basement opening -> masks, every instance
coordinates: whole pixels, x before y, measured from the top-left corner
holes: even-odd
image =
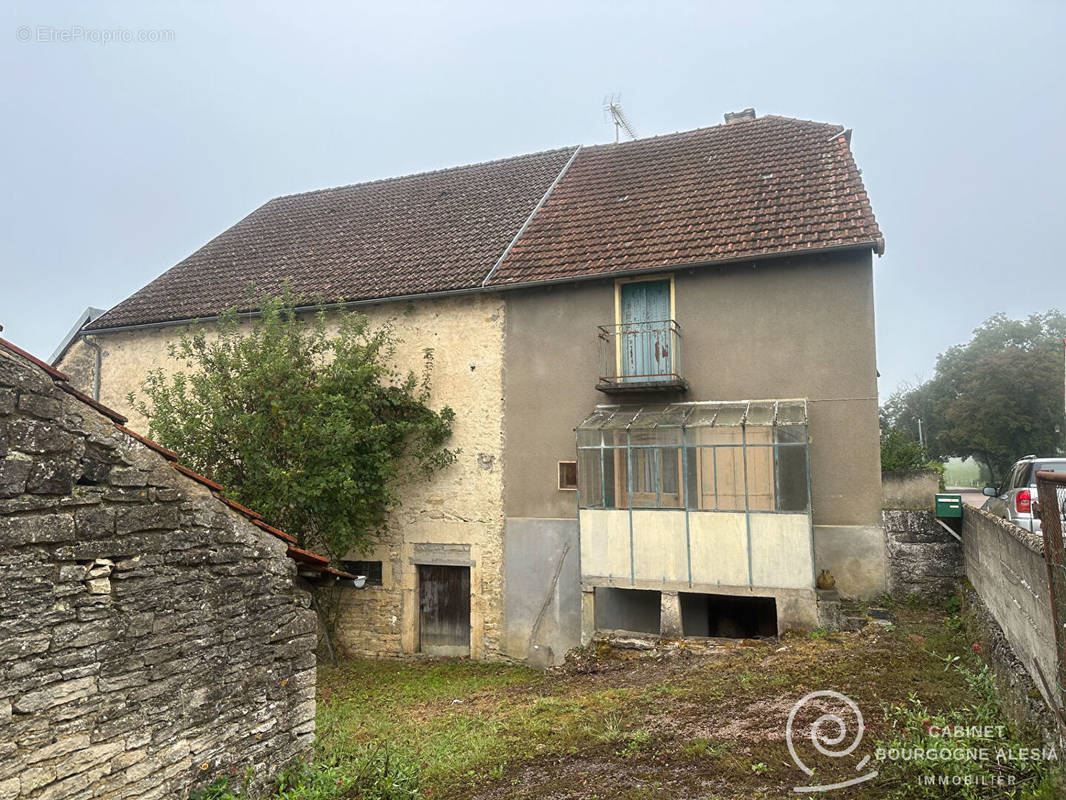
[[[778,636],[777,624],[776,601],[771,597],[750,597],[692,593],[679,593],[683,635],[734,638],[752,638]]]
[[[597,630],[618,630],[659,635],[660,629],[661,597],[658,591],[595,587],[594,592],[595,624]]]

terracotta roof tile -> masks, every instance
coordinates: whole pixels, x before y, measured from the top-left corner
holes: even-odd
[[[478,288],[506,251],[507,256],[486,283],[493,287],[852,246],[882,247],[883,241],[842,126],[771,116],[687,132],[581,149],[532,220],[530,214],[575,153],[569,148],[444,170],[273,199],[86,327],[101,329],[212,316],[231,307],[254,310],[248,287],[254,284],[256,293],[277,293],[286,279],[298,295],[335,300],[362,300]],[[506,247],[522,231],[509,253]]]
[[[56,385],[62,390],[73,396],[85,404],[90,406],[119,425],[122,425],[129,421],[127,417],[113,410],[76,389],[64,380],[60,381],[56,380]]]
[[[328,558],[303,549],[295,546],[290,546],[287,551],[288,555],[297,561],[311,565],[328,566]]]
[[[322,570],[324,573],[332,575],[339,578],[351,580],[355,580],[357,576],[351,573],[345,572],[332,567],[328,567]]]
[[[199,482],[217,492],[222,492],[224,488],[220,484],[193,471],[174,461],[177,457],[175,453],[148,439],[124,427],[125,418],[68,385],[67,376],[8,341],[0,338],[0,347],[28,361],[43,370],[52,377],[57,387],[114,421],[118,430],[140,442],[171,461],[171,466],[184,475]],[[328,574],[338,578],[355,579],[354,575],[329,567],[329,558],[291,545],[287,550],[287,555],[321,574]],[[216,495],[217,499],[249,518],[256,526],[293,545],[297,540],[286,533],[265,523],[258,513],[232,500]]]
[[[206,486],[214,491],[223,492],[224,488],[216,482],[178,463],[172,463],[172,466],[178,471],[190,478]]]
[[[252,522],[258,527],[291,544],[297,544],[297,539],[289,534],[264,522],[261,518],[253,518]]]
[[[86,327],[95,329],[210,316],[235,306],[250,310],[249,285],[255,285],[255,294],[277,294],[287,279],[298,296],[320,295],[326,301],[370,299],[478,287],[572,155],[575,148],[567,148],[433,172],[287,196],[271,200]]]
[[[757,119],[642,140],[583,149],[491,279],[489,285],[519,284],[846,246],[879,246],[881,236],[842,126],[765,115]]]
[[[233,500],[223,497],[218,498],[228,506],[242,514],[250,518],[253,522],[257,520],[262,520],[262,516],[256,512]]]
[[[68,381],[69,377],[64,373],[56,369],[47,363],[39,359],[5,339],[0,338],[0,345],[11,352],[20,356],[42,369],[54,379],[58,381]]]
[[[175,461],[179,458],[176,453],[141,435],[125,427],[121,424],[116,423],[115,427],[120,431],[160,454],[168,460]]]

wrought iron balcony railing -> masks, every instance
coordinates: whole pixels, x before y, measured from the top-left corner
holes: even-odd
[[[607,393],[684,390],[687,386],[681,374],[681,342],[680,327],[675,320],[647,321],[598,326],[598,335],[600,350],[600,371],[597,389]]]

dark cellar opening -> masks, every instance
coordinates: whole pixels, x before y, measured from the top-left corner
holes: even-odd
[[[660,634],[660,617],[661,599],[659,591],[625,589],[606,587],[596,587],[594,591],[595,615],[595,625],[598,630],[621,630],[639,633]]]
[[[778,634],[777,625],[776,602],[773,597],[747,597],[723,595],[688,593],[679,593],[683,635],[740,638],[770,637]]]

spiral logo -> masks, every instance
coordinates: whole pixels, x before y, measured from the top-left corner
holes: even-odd
[[[788,717],[786,728],[786,741],[791,756],[798,767],[808,776],[813,776],[814,770],[805,764],[797,752],[794,744],[796,717],[809,704],[816,705],[815,711],[822,711],[827,707],[840,713],[823,712],[810,725],[808,736],[813,747],[821,755],[832,758],[843,758],[852,754],[861,744],[864,731],[863,716],[858,706],[851,698],[833,690],[823,690],[808,693],[794,705]],[[874,770],[862,776],[838,783],[815,786],[795,786],[794,792],[821,792],[862,783],[876,777],[878,773]],[[857,763],[856,771],[861,771],[871,759],[866,756]],[[849,739],[849,722],[854,724],[854,735]]]

